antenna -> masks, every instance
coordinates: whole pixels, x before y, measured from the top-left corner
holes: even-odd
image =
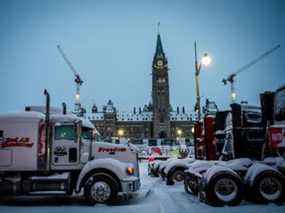
[[[157,25],[157,33],[160,34],[160,22],[158,22]]]

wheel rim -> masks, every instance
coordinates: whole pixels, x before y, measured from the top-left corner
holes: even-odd
[[[110,198],[111,194],[111,189],[109,185],[106,182],[102,181],[97,181],[99,182],[95,182],[91,187],[91,194],[92,198],[98,202],[104,202],[108,200]]]
[[[180,172],[176,172],[178,173],[175,173],[173,178],[175,182],[180,182],[184,180],[184,177],[182,173]]]
[[[265,199],[270,200],[274,200],[278,199],[281,195],[282,191],[282,186],[280,182],[277,178],[273,177],[266,177],[261,180],[259,189],[261,194]]]
[[[224,202],[229,202],[235,199],[238,193],[238,187],[234,180],[227,178],[223,178],[219,180],[218,180],[215,185],[214,190],[215,193],[218,198]]]

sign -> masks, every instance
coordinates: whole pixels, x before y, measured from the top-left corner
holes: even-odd
[[[123,152],[127,151],[127,149],[123,147],[121,149],[120,147],[110,148],[99,147],[98,152]]]
[[[11,147],[25,147],[30,148],[32,147],[34,143],[30,142],[30,138],[26,137],[15,137],[11,138],[7,138],[3,140],[4,141],[0,143],[0,148]]]

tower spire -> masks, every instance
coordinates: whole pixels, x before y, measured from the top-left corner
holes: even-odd
[[[160,56],[164,57],[164,53],[162,44],[161,40],[160,31],[160,22],[158,22],[157,27],[157,36],[156,49],[155,56]]]

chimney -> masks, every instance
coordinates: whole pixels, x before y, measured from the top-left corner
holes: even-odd
[[[63,102],[62,105],[62,112],[65,116],[67,112],[67,107],[65,102]]]

